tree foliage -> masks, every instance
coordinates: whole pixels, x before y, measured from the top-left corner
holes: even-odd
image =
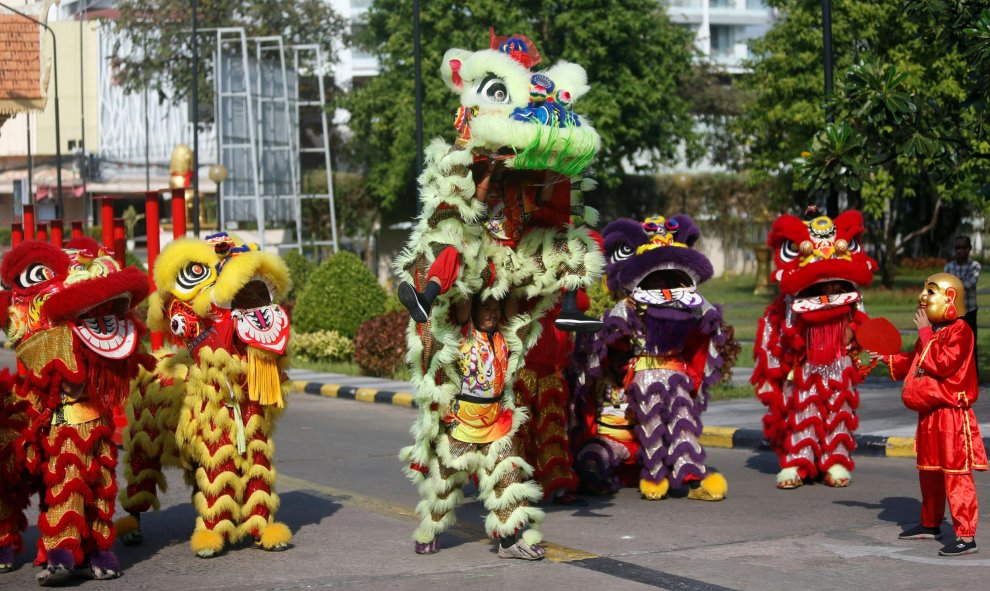
[[[973,61],[961,32],[958,44],[933,42],[946,35],[947,20],[923,7],[933,3],[892,0],[864,2],[833,0],[833,27],[837,85],[832,97],[824,97],[820,3],[796,0],[772,0],[768,2],[784,15],[765,37],[754,43],[753,76],[745,82],[754,94],[754,106],[740,118],[739,130],[750,144],[750,165],[759,173],[776,178],[781,206],[791,200],[805,202],[831,187],[847,196],[849,206],[862,208],[873,218],[868,224],[887,285],[893,278],[895,257],[916,237],[927,239],[927,250],[937,249],[936,237],[949,234],[970,205],[982,206],[979,187],[985,177],[985,139],[972,91]],[[825,124],[826,107],[835,123]]]
[[[603,149],[598,159],[599,170],[608,177],[627,164],[643,170],[675,160],[682,139],[694,140],[689,104],[678,92],[678,80],[691,74],[691,32],[670,22],[660,4],[654,0],[556,0],[522,0],[511,3],[494,0],[433,0],[421,4],[421,24],[424,136],[426,141],[438,136],[452,139],[457,100],[440,80],[438,72],[443,53],[452,46],[475,50],[488,47],[489,25],[500,34],[524,34],[533,39],[545,60],[541,67],[566,59],[586,67],[592,91],[577,102],[575,109],[588,117],[602,136]],[[367,187],[387,210],[403,200],[415,200],[414,179],[416,165],[413,44],[411,3],[400,0],[376,0],[368,12],[367,32],[360,40],[379,57],[381,74],[349,93],[340,105],[350,110],[353,136],[349,161],[367,173]]]
[[[112,53],[117,82],[127,91],[137,91],[150,88],[158,91],[160,96],[176,101],[187,96],[191,88],[192,58],[192,16],[190,0],[121,0],[115,3],[121,14],[114,24],[118,35]],[[281,35],[286,44],[316,43],[321,45],[332,64],[331,42],[340,36],[342,21],[326,0],[198,0],[197,25],[199,29],[222,27],[243,27],[248,37]],[[215,33],[200,34],[199,45],[202,72],[209,68]],[[200,80],[201,98],[211,96],[203,75]]]
[[[779,11],[780,18],[764,36],[751,42],[752,59],[747,65],[753,72],[742,80],[742,86],[752,94],[753,103],[739,118],[737,129],[748,146],[749,166],[758,174],[779,177],[778,196],[806,200],[806,193],[794,191],[791,164],[825,123],[822,16],[820,3],[812,0],[768,0],[767,5]],[[926,19],[905,19],[903,0],[877,0],[869,3],[856,0],[832,0],[832,24],[835,70],[837,79],[852,66],[869,56],[895,66],[898,72],[911,75],[910,92],[923,89],[933,100],[956,104],[962,97],[960,81],[964,64],[958,53],[931,46],[924,38],[925,29],[933,24]]]

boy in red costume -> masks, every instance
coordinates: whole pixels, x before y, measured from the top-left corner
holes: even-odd
[[[975,540],[978,518],[978,502],[972,470],[987,470],[987,457],[971,405],[978,399],[978,386],[975,361],[972,355],[974,344],[973,332],[958,312],[964,311],[965,291],[959,277],[945,273],[938,273],[928,278],[919,297],[919,306],[914,318],[919,337],[913,351],[881,358],[888,364],[893,380],[904,380],[902,399],[907,408],[920,413],[916,439],[917,460],[922,496],[921,524],[901,533],[899,539],[941,539],[940,528],[947,498],[957,539],[940,550],[940,556],[957,556],[977,552]]]

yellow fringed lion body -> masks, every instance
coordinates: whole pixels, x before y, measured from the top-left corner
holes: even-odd
[[[133,418],[125,435],[128,487],[120,500],[134,515],[158,505],[155,489],[164,490],[160,468],[181,465],[187,483],[193,487],[193,502],[198,514],[190,546],[199,556],[210,557],[223,550],[225,544],[252,536],[257,546],[270,550],[284,549],[292,538],[288,528],[274,520],[279,501],[274,491],[275,478],[273,433],[276,421],[284,410],[287,386],[289,320],[277,302],[289,289],[289,271],[282,259],[222,233],[199,240],[185,239],[172,242],[159,256],[153,273],[158,290],[149,300],[148,327],[166,332],[181,348],[175,353],[161,357],[155,376],[145,375],[135,381],[128,416]]]

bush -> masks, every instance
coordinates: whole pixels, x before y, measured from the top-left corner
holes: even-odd
[[[339,252],[326,260],[312,272],[299,294],[293,313],[293,321],[299,332],[315,332],[323,330],[336,331],[352,339],[363,322],[383,313],[386,294],[373,275],[358,257],[348,252]]]
[[[366,375],[377,377],[393,377],[404,367],[407,348],[406,331],[410,318],[409,313],[404,310],[400,312],[391,312],[371,319],[363,323],[359,329],[355,341],[355,361]]]
[[[324,363],[340,361],[350,361],[354,354],[354,342],[350,339],[336,331],[324,331],[309,333],[296,333],[292,335],[292,342],[296,355],[308,361],[316,363]]]
[[[946,259],[938,257],[915,257],[917,258],[904,257],[899,262],[899,266],[906,269],[932,270],[932,272],[940,272],[947,262]]]
[[[307,258],[295,250],[291,250],[282,257],[284,261],[289,269],[292,286],[285,300],[291,302],[295,302],[307,283],[309,277],[316,268],[314,264]]]

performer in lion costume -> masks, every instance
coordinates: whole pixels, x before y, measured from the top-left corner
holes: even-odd
[[[112,548],[115,536],[113,525],[116,491],[116,447],[113,442],[113,412],[127,397],[130,379],[137,375],[139,364],[154,362],[141,348],[140,337],[145,328],[134,317],[134,308],[150,291],[145,273],[133,267],[123,269],[93,239],[83,238],[71,241],[64,250],[44,242],[26,241],[5,255],[0,270],[8,312],[7,335],[18,357],[18,371],[8,391],[0,393],[3,399],[0,420],[0,571],[12,569],[14,553],[21,548],[20,532],[26,524],[23,514],[29,495],[40,492],[39,540],[36,564],[44,566],[37,579],[42,586],[63,584],[75,574],[97,579],[119,578],[122,570]]]
[[[752,378],[757,396],[768,408],[763,420],[765,436],[780,460],[781,471],[777,475],[777,488],[790,489],[801,486],[805,480],[821,476],[828,486],[846,487],[851,481],[859,396],[855,386],[862,381],[854,339],[855,329],[867,319],[860,290],[870,285],[877,263],[863,251],[861,240],[864,229],[862,215],[853,209],[840,214],[834,220],[810,208],[807,221],[792,215],[782,215],[774,222],[767,242],[775,255],[776,268],[770,278],[779,284],[780,293],[758,324],[754,349],[755,367]]]
[[[275,479],[273,434],[276,421],[284,409],[288,382],[286,374],[289,322],[285,311],[276,303],[289,289],[289,272],[284,262],[276,255],[262,252],[221,232],[202,240],[180,239],[168,245],[156,261],[154,275],[157,291],[149,300],[149,327],[166,331],[186,349],[161,360],[156,377],[137,381],[128,414],[133,421],[126,434],[127,486],[121,503],[133,515],[117,524],[121,535],[133,543],[141,540],[138,515],[157,503],[155,490],[165,483],[160,473],[161,465],[181,464],[187,483],[193,487],[193,502],[198,514],[191,542],[192,550],[201,557],[213,557],[227,545],[249,537],[263,550],[287,549],[292,534],[286,525],[274,520],[279,501],[274,491]]]
[[[395,263],[406,286],[399,294],[412,312],[408,341],[420,414],[412,429],[414,444],[400,452],[423,498],[416,509],[421,521],[414,535],[417,553],[438,551],[437,536],[454,522],[453,509],[463,501],[462,487],[472,472],[479,476],[480,497],[489,511],[485,530],[499,541],[501,557],[535,559],[543,556],[538,528],[544,512],[530,505],[541,498],[540,488],[531,480],[532,468],[523,458],[513,438],[527,415],[515,402],[512,387],[525,355],[539,337],[539,320],[564,294],[564,311],[576,310],[576,291],[593,283],[600,275],[603,260],[598,247],[585,228],[571,225],[572,211],[593,219],[595,214],[581,205],[577,187],[591,185],[579,176],[598,151],[600,139],[593,127],[573,110],[573,103],[589,90],[584,68],[564,61],[546,70],[533,69],[543,61],[531,40],[521,35],[500,38],[491,32],[489,48],[479,51],[451,49],[442,57],[441,74],[449,89],[461,97],[461,105],[455,123],[459,137],[453,146],[438,138],[427,148],[425,170],[419,180],[423,211],[406,249]],[[477,323],[477,311],[493,300],[503,302],[503,318],[486,338]],[[483,359],[498,379],[498,388],[482,388],[474,359]],[[467,442],[460,427],[471,422],[480,428],[491,420],[493,429]],[[573,328],[587,320],[579,314],[565,317]],[[465,305],[474,308],[475,314],[457,314]],[[482,414],[473,418],[465,415],[468,409]]]

